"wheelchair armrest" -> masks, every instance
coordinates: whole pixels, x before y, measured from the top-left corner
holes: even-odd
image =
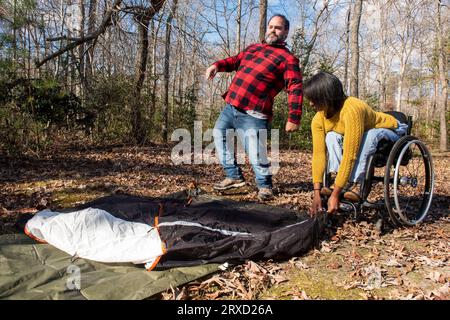
[[[397,111],[385,111],[384,113],[388,114],[392,116],[397,119],[400,123],[403,123],[408,125],[407,134],[409,135],[411,134],[412,126],[412,118],[410,115],[406,115],[405,113]]]

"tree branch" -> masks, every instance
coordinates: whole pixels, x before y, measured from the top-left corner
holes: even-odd
[[[112,18],[113,14],[114,14],[120,10],[120,6],[123,0],[115,0],[111,8],[108,9],[98,29],[94,32],[90,34],[83,36],[79,38],[73,38],[74,41],[68,44],[64,47],[56,52],[49,55],[42,60],[36,63],[36,67],[39,68],[47,62],[57,57],[70,50],[71,50],[84,43],[98,38],[102,34],[106,31],[107,27],[112,24]],[[59,39],[60,40],[66,36],[64,36]],[[49,41],[55,41],[54,39]]]

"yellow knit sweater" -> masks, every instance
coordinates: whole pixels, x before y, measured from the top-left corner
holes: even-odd
[[[374,128],[384,128],[395,129],[398,125],[397,121],[393,116],[380,112],[376,112],[363,101],[353,97],[348,97],[345,101],[342,109],[331,118],[327,119],[324,111],[317,112],[312,121],[311,125],[313,141],[313,149],[312,172],[314,183],[322,183],[326,164],[326,148],[325,137],[328,132],[333,131],[344,136],[343,143],[343,157],[336,177],[335,184],[339,187],[344,187],[347,182],[352,170],[357,157],[363,133],[368,130]]]

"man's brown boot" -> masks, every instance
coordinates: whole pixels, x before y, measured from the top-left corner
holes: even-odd
[[[273,199],[273,190],[270,188],[260,188],[257,195],[258,199],[264,201]]]
[[[245,183],[244,179],[237,179],[225,178],[225,179],[218,183],[214,183],[213,188],[216,190],[228,190],[226,189],[241,187],[245,185]]]

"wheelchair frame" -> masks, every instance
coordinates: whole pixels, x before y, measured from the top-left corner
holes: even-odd
[[[410,226],[418,224],[423,221],[427,214],[431,205],[434,188],[434,169],[431,154],[423,142],[411,135],[412,123],[412,118],[400,112],[391,111],[386,113],[394,116],[398,121],[409,124],[407,134],[395,142],[387,141],[381,141],[378,146],[377,151],[368,158],[366,172],[361,187],[360,196],[361,200],[357,203],[353,203],[341,198],[340,210],[347,212],[353,212],[353,218],[358,220],[358,214],[363,212],[365,208],[375,209],[381,214],[385,208],[391,223],[395,226]],[[407,167],[412,160],[416,147],[420,153],[425,175],[424,190],[421,203],[417,210],[413,212],[408,212],[409,203],[413,197],[408,198],[405,209],[401,202],[408,197],[400,193],[402,188],[407,189],[418,190],[419,184],[419,179],[407,168],[405,175],[401,167]],[[374,184],[380,182],[384,184],[384,201],[374,203],[367,200]],[[332,182],[326,168],[323,182],[324,186],[330,187]],[[385,166],[384,176],[375,176],[375,168],[380,168]],[[386,215],[381,215],[384,221]],[[325,205],[327,199],[325,196]]]

